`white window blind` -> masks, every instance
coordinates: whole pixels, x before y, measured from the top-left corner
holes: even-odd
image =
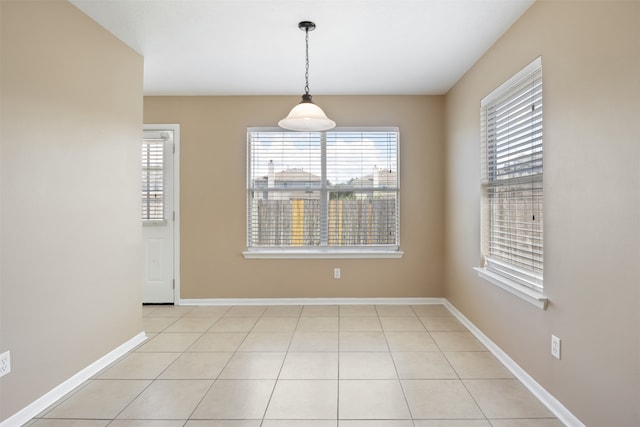
[[[144,138],[142,142],[142,219],[146,221],[165,220],[164,211],[164,146],[165,140],[161,138]]]
[[[248,248],[374,248],[397,249],[399,244],[398,128],[352,129],[336,129],[329,132],[290,132],[280,129],[248,128]]]
[[[516,282],[537,290],[542,290],[543,261],[543,150],[542,76],[541,65],[539,58],[482,101],[483,157],[483,252],[486,268]]]

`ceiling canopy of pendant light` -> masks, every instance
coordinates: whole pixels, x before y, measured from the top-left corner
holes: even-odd
[[[292,109],[287,117],[281,120],[278,124],[282,128],[295,131],[322,131],[334,128],[336,124],[333,120],[329,119],[320,107],[313,103],[312,97],[309,93],[309,62],[308,33],[316,28],[315,23],[308,21],[302,21],[297,25],[301,30],[305,31],[306,57],[305,80],[305,93],[302,97],[302,101]]]

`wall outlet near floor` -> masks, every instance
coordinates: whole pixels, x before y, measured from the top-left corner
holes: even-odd
[[[334,279],[340,279],[341,277],[341,269],[339,268],[334,268],[334,273],[333,275]]]
[[[0,355],[0,377],[1,377],[9,373],[10,373],[11,369],[10,358],[10,353],[11,352],[7,351],[1,354]]]
[[[559,338],[554,335],[552,335],[551,340],[551,352],[552,356],[560,360],[561,358],[561,342],[560,338]]]

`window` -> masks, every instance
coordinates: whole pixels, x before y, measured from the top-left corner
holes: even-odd
[[[484,261],[484,270],[505,283],[523,286],[538,293],[542,292],[543,283],[543,130],[541,60],[539,58],[487,97],[481,103],[482,137],[482,160],[483,178],[482,182],[483,224],[482,248]]]
[[[248,128],[248,209],[247,220],[249,252],[279,252],[286,251],[290,254],[311,253],[354,254],[375,251],[381,252],[399,251],[399,133],[397,128],[381,128],[365,129],[339,128],[325,132],[291,132],[276,128]]]
[[[164,211],[164,147],[165,139],[158,135],[158,137],[145,137],[142,141],[142,221],[161,221],[165,220]]]

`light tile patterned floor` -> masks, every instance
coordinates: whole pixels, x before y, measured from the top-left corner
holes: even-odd
[[[145,306],[143,310],[147,341],[31,421],[29,426],[197,427],[558,427],[563,425],[497,361],[494,357],[444,306],[438,305],[343,305],[337,306],[235,306],[228,307]]]

